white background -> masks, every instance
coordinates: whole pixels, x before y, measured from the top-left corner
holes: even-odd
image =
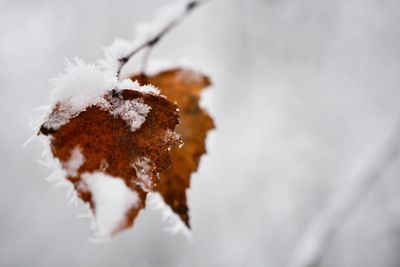
[[[160,213],[148,209],[142,212],[132,228],[105,244],[93,245],[86,241],[91,234],[88,220],[76,219],[81,210],[67,205],[64,189],[54,189],[45,179],[51,171],[37,163],[43,146],[37,141],[23,149],[22,144],[32,134],[27,124],[35,115],[32,108],[49,103],[50,79],[63,71],[64,59],[77,56],[92,63],[102,56],[102,47],[110,44],[116,37],[132,39],[136,22],[153,20],[157,9],[172,2],[159,0],[22,1],[0,0],[0,266],[105,266],[266,266],[271,267],[288,266],[300,238],[316,215],[323,211],[331,198],[344,190],[353,178],[352,172],[369,158],[391,130],[400,115],[400,5],[398,1],[360,0],[259,0],[239,1],[215,0],[198,10],[165,38],[154,51],[150,60],[161,59],[176,61],[186,58],[208,73],[215,84],[204,96],[204,105],[215,118],[217,129],[209,135],[207,146],[209,153],[202,159],[199,171],[193,176],[189,200],[195,242],[189,243],[183,236],[173,236],[165,232]],[[375,267],[400,266],[399,250],[400,246],[400,161],[396,160],[359,205],[327,249],[322,266],[347,267]]]

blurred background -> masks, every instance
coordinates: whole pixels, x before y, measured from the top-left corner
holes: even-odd
[[[35,118],[34,107],[49,104],[50,78],[64,72],[64,59],[78,57],[92,63],[103,56],[102,47],[111,44],[115,37],[132,39],[137,22],[154,20],[160,7],[171,5],[172,1],[161,0],[15,1],[0,0],[0,117],[1,121],[0,200],[0,266],[80,266],[84,267],[129,266],[269,266],[400,267],[400,158],[371,167],[381,151],[397,149],[397,142],[383,144],[399,120],[400,102],[400,2],[395,0],[380,1],[376,0],[250,0],[244,1],[214,0],[197,10],[162,40],[152,53],[150,60],[163,59],[178,62],[184,57],[210,75],[214,84],[204,95],[203,104],[213,116],[217,126],[207,140],[208,154],[202,158],[199,170],[193,177],[189,196],[194,242],[188,242],[184,236],[167,234],[159,212],[147,209],[140,214],[133,227],[104,244],[91,244],[86,241],[91,235],[88,220],[77,219],[80,209],[67,205],[64,188],[56,189],[44,179],[52,172],[37,163],[44,146],[36,141],[23,148],[23,144],[32,134],[27,122]],[[320,254],[316,264],[300,263],[309,255]],[[362,178],[379,169],[382,174],[374,176],[364,183]],[[337,200],[342,201],[342,206],[331,205]],[[331,242],[319,242],[325,238]]]

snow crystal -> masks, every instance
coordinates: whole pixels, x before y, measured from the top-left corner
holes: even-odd
[[[173,143],[178,140],[179,142],[179,147],[180,149],[183,145],[184,144],[182,139],[181,139],[180,135],[173,131],[169,129],[165,132],[163,139],[163,142],[167,144],[169,144]],[[169,148],[168,146],[168,150],[171,150],[170,146]]]
[[[62,107],[56,112],[52,112],[48,117],[44,124],[43,124],[45,128],[57,130],[58,129],[63,125],[67,123],[71,118],[77,115],[77,113],[76,112],[72,112],[69,108]]]
[[[141,86],[139,84],[135,84],[132,80],[129,79],[125,79],[119,83],[117,87],[117,88],[121,90],[126,89],[132,89],[136,90],[136,89]]]
[[[139,181],[138,183],[144,191],[149,192],[152,188],[151,173],[154,168],[151,163],[151,160],[145,157],[140,157],[142,158],[137,159],[133,165],[136,171],[137,177]]]
[[[148,85],[144,85],[138,88],[137,91],[143,92],[144,93],[148,93],[152,94],[159,95],[160,92],[158,88],[154,87],[153,85],[147,84]],[[136,83],[138,82],[136,81],[135,81]]]
[[[187,227],[182,221],[178,215],[176,215],[168,205],[166,205],[162,197],[159,193],[149,193],[147,199],[147,205],[151,207],[153,210],[157,210],[161,212],[163,221],[167,223],[166,231],[167,231],[173,234],[183,234],[189,241],[193,241],[193,237],[191,231]]]
[[[138,43],[121,39],[115,39],[111,45],[107,47],[103,47],[104,55],[104,59],[98,60],[98,64],[102,69],[111,74],[116,75],[118,70],[121,63],[120,63],[119,59],[125,57],[139,45]]]
[[[117,78],[106,74],[99,70],[99,68],[92,64],[86,64],[80,59],[75,59],[75,65],[70,61],[66,60],[66,74],[62,74],[51,80],[54,84],[54,88],[51,93],[51,98],[55,106],[58,103],[68,108],[68,113],[73,114],[82,111],[87,107],[98,103],[104,101],[103,96],[106,92],[116,87],[117,85]]]
[[[133,82],[129,78],[119,82],[117,78],[109,73],[101,71],[99,68],[92,64],[85,64],[81,59],[75,59],[75,64],[67,60],[66,63],[66,74],[62,74],[52,80],[54,84],[54,88],[51,93],[52,103],[57,108],[55,112],[50,113],[44,124],[46,128],[56,130],[90,106],[95,105],[99,106],[104,110],[110,110],[112,107],[109,102],[104,99],[104,95],[109,91],[113,89],[132,89],[144,93],[159,94],[158,89],[150,85],[141,86],[137,81]],[[150,107],[139,101],[127,102],[121,107],[114,111],[113,115],[117,114],[128,121],[132,129],[135,130],[143,123]]]
[[[139,81],[133,81],[129,79],[125,79],[119,83],[117,88],[121,90],[124,89],[130,89],[138,91],[143,93],[147,93],[157,95],[159,95],[160,92],[158,88],[157,88],[152,85],[145,85],[141,86],[138,82]]]
[[[51,105],[45,105],[47,106],[42,106],[32,109],[35,113],[35,115],[32,119],[28,124],[28,125],[32,132],[32,135],[25,141],[23,145],[24,147],[28,145],[32,141],[37,139],[39,130],[43,122],[51,111]]]
[[[120,100],[124,102],[117,105],[116,104],[111,113],[115,116],[119,117],[127,122],[130,127],[131,131],[133,132],[140,128],[146,119],[146,117],[151,108],[151,107],[146,104],[140,99],[135,99],[133,100]]]
[[[67,162],[65,162],[62,164],[64,168],[69,176],[76,176],[77,174],[78,169],[81,167],[85,160],[85,158],[83,155],[79,146],[77,146],[72,150],[71,155]]]
[[[96,237],[109,237],[125,223],[127,212],[138,204],[139,200],[137,193],[129,189],[122,178],[113,177],[101,172],[96,172],[92,173],[85,173],[82,175],[83,181],[87,184],[90,189],[95,206],[95,220],[94,229]]]
[[[54,187],[68,187],[67,196],[68,200],[68,204],[73,204],[77,206],[79,201],[77,194],[74,189],[73,184],[69,180],[65,179],[67,172],[61,168],[61,164],[59,160],[52,155],[50,147],[50,139],[42,137],[38,139],[44,144],[44,150],[41,155],[42,159],[39,163],[53,170],[50,175],[46,179],[46,181],[53,183]]]

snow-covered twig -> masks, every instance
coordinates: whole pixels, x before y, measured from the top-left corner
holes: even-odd
[[[359,206],[365,197],[379,180],[383,176],[384,172],[397,157],[400,150],[400,123],[398,123],[387,140],[380,147],[369,159],[356,170],[351,179],[352,183],[343,191],[338,193],[328,204],[326,208],[312,221],[299,243],[291,263],[291,267],[319,267],[332,240],[345,222],[349,219]]]
[[[186,3],[183,11],[165,25],[159,29],[159,32],[150,38],[139,45],[127,55],[118,59],[120,64],[117,73],[117,77],[119,77],[121,71],[124,66],[129,60],[129,59],[143,49],[148,47],[148,50],[144,60],[143,66],[145,66],[149,54],[152,48],[170,31],[177,25],[188,15],[194,10],[206,1],[194,0]]]

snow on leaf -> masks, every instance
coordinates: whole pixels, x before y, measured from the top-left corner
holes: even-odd
[[[147,190],[154,190],[159,182],[159,174],[170,165],[170,159],[169,150],[180,143],[178,138],[165,139],[166,132],[173,132],[175,127],[178,123],[179,114],[176,110],[177,106],[165,98],[158,95],[131,90],[111,90],[105,94],[99,102],[92,104],[70,118],[57,129],[48,127],[48,121],[43,122],[39,133],[50,137],[50,145],[53,156],[58,159],[68,175],[67,179],[73,183],[81,199],[85,202],[89,203],[99,221],[104,221],[103,217],[97,213],[101,210],[98,203],[103,203],[98,194],[94,192],[94,188],[98,188],[96,180],[101,180],[100,184],[111,184],[104,177],[120,180],[137,196],[134,207],[128,209],[123,220],[118,220],[119,224],[117,228],[113,229],[105,227],[97,229],[100,234],[113,234],[132,225],[140,210],[144,208],[147,192],[142,188],[143,182],[142,172],[139,176],[134,164],[140,162],[143,158],[147,158],[153,167],[145,169],[149,181]],[[60,102],[56,104],[48,120],[56,116],[60,112],[58,107],[64,103]],[[103,224],[108,226],[113,223],[107,221]],[[100,195],[104,196],[106,191],[101,191]],[[97,174],[91,177],[87,174]]]
[[[121,118],[126,121],[126,122],[130,127],[131,131],[135,131],[140,128],[146,119],[146,117],[151,108],[151,107],[147,105],[140,99],[136,100],[128,100],[120,101],[117,105],[115,101],[113,104],[113,109],[110,113]]]
[[[82,154],[81,150],[78,145],[71,151],[71,155],[68,161],[64,162],[62,167],[66,170],[67,174],[72,177],[77,175],[77,172],[80,167],[81,167],[85,160],[85,158]]]
[[[206,152],[205,145],[205,141],[208,131],[215,127],[212,119],[205,110],[199,106],[200,96],[201,91],[211,83],[206,76],[188,69],[172,69],[152,76],[148,76],[143,74],[131,77],[133,80],[137,80],[142,84],[152,84],[159,88],[162,95],[165,95],[170,101],[176,101],[179,107],[180,119],[180,123],[175,130],[181,137],[184,144],[181,148],[176,147],[171,150],[172,166],[161,173],[160,182],[156,189],[162,196],[164,200],[189,228],[189,220],[186,191],[190,186],[190,175],[197,170],[201,156]],[[175,133],[171,131],[166,133],[165,139],[173,137]]]
[[[68,60],[66,62],[66,74],[61,74],[52,80],[54,87],[51,93],[51,97],[53,104],[61,103],[63,107],[67,109],[72,114],[80,111],[91,105],[95,104],[101,101],[104,94],[116,86],[117,82],[116,77],[106,75],[102,72],[93,64],[86,64],[82,59],[75,59],[75,64]]]
[[[209,84],[208,77],[189,70],[179,69],[164,72],[154,76],[138,76],[139,82],[128,79],[120,81],[120,77],[126,77],[121,71],[123,66],[125,74],[131,74],[126,66],[131,56],[145,47],[153,46],[167,32],[201,1],[181,0],[177,5],[169,7],[161,12],[158,19],[149,24],[138,27],[134,41],[117,40],[109,47],[104,49],[105,59],[99,61],[99,65],[87,64],[76,58],[74,62],[66,61],[66,73],[53,79],[54,87],[51,93],[52,109],[40,127],[39,134],[49,136],[51,152],[62,169],[60,170],[73,185],[77,194],[91,209],[95,213],[97,235],[102,237],[112,235],[132,225],[140,210],[144,208],[146,197],[149,192],[159,192],[169,207],[169,211],[180,224],[189,227],[188,209],[186,202],[186,190],[190,184],[190,176],[198,167],[200,156],[205,153],[205,138],[208,131],[214,127],[213,121],[204,110],[199,107],[200,91]],[[174,129],[179,121],[179,114],[181,114],[183,124],[179,131],[187,145],[182,147],[182,141]],[[161,87],[163,96],[153,84]]]
[[[148,192],[152,190],[153,186],[151,177],[149,175],[154,167],[152,163],[148,158],[144,157],[137,159],[133,165],[134,169],[135,168],[138,179],[138,183],[144,191]]]
[[[93,105],[103,106],[105,109],[109,108],[109,103],[104,99],[104,95],[114,89],[122,90],[125,89],[131,89],[142,92],[149,93],[158,94],[157,89],[151,86],[141,86],[136,82],[132,82],[129,78],[119,82],[116,77],[108,73],[103,72],[96,66],[92,64],[86,64],[80,59],[75,59],[75,64],[68,60],[66,62],[66,73],[58,75],[57,77],[52,79],[54,86],[51,92],[51,98],[54,112],[50,113],[44,125],[48,130],[57,130],[63,125],[67,123],[72,117],[76,116],[87,108]]]
[[[152,85],[145,85],[141,86],[137,81],[133,81],[130,79],[125,79],[119,83],[118,88],[119,89],[132,89],[140,92],[153,94],[158,95],[159,95],[159,89],[158,89]]]
[[[127,55],[139,45],[138,42],[123,40],[125,39],[115,39],[113,43],[108,46],[103,48],[104,54],[104,58],[98,60],[98,65],[99,63],[100,68],[104,70],[112,75],[115,75],[120,65],[119,59]]]
[[[140,208],[140,199],[137,193],[129,188],[127,186],[122,178],[114,177],[101,172],[96,172],[92,173],[82,173],[82,179],[87,186],[87,190],[91,192],[93,203],[95,207],[95,220],[94,229],[96,237],[106,237],[111,235],[122,228],[129,223],[127,220],[127,215],[129,211]]]
[[[163,221],[165,222],[166,226],[165,230],[173,234],[183,234],[189,241],[193,241],[193,237],[191,232],[187,225],[183,222],[181,218],[172,210],[170,206],[165,204],[163,197],[157,192],[153,193],[148,193],[147,204],[151,209],[159,211],[161,213]]]

